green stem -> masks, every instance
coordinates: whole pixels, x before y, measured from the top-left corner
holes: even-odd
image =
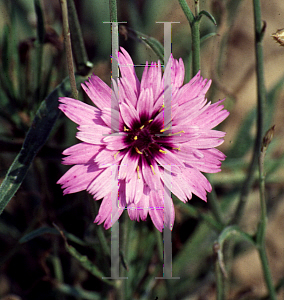
[[[199,0],[195,0],[195,15],[198,16],[199,14]]]
[[[127,211],[125,211],[124,216],[123,237],[122,248],[124,259],[127,269],[127,270],[123,266],[122,271],[122,277],[128,277],[127,273],[129,266],[129,249],[130,251],[129,242],[131,233],[134,223],[130,219],[128,215]],[[120,298],[123,299],[129,299],[130,296],[131,298],[130,289],[130,285],[131,281],[130,278],[128,279],[124,279],[123,282],[123,286],[124,298]]]
[[[267,214],[265,198],[265,183],[264,164],[264,160],[266,151],[266,147],[262,149],[259,158],[259,174],[260,194],[261,214],[260,221],[258,226],[256,243],[257,247],[260,257],[264,275],[265,280],[270,298],[271,300],[277,299],[275,289],[273,283],[265,248],[265,236],[267,221]]]
[[[87,53],[85,47],[81,30],[75,5],[73,0],[67,0],[68,12],[69,22],[71,34],[72,47],[77,70],[78,74],[84,76],[88,75],[89,72],[93,66],[93,65],[88,59]]]
[[[192,35],[192,75],[195,76],[198,72],[200,69],[200,30],[199,21],[197,18],[194,23],[193,23],[191,27]]]
[[[223,275],[219,264],[218,259],[216,259],[215,266],[216,279],[217,291],[217,295],[216,299],[219,300],[224,300],[224,290]]]
[[[253,156],[249,168],[247,176],[243,184],[241,192],[240,199],[235,215],[232,222],[238,224],[240,221],[243,214],[248,195],[253,182],[253,175],[255,170],[257,166],[257,161],[259,156],[262,136],[263,136],[263,116],[264,108],[266,97],[266,93],[264,77],[264,66],[263,57],[262,40],[264,32],[261,17],[261,11],[260,4],[259,0],[253,0],[254,10],[255,37],[256,68],[257,78],[257,134],[254,147]]]
[[[67,4],[66,0],[60,0],[61,4],[62,11],[63,29],[65,48],[66,52],[67,62],[68,71],[70,82],[71,87],[72,95],[74,99],[78,99],[78,93],[76,85],[75,77],[74,72],[73,60],[71,43],[69,26],[68,17],[68,13]]]
[[[110,17],[110,21],[113,22],[118,22],[117,15],[117,0],[109,0]]]
[[[190,25],[194,22],[194,18],[195,19],[193,14],[190,9],[186,1],[187,0],[179,0],[179,3],[184,13],[187,18]]]
[[[35,98],[38,102],[41,101],[42,95],[41,91],[43,90],[39,87],[41,87],[42,67],[43,50],[45,33],[44,20],[43,13],[41,5],[41,3],[39,0],[35,0],[34,2],[36,14],[37,14],[37,33],[36,54],[36,66],[37,68],[35,82]]]
[[[187,18],[191,28],[192,36],[192,74],[195,75],[200,69],[200,42],[199,13],[199,1],[197,0],[195,2],[195,10],[196,16],[194,16],[187,3],[185,0],[179,0],[179,3],[184,13]]]

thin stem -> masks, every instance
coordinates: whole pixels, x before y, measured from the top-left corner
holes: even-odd
[[[261,152],[259,158],[259,176],[260,194],[261,214],[260,221],[258,226],[256,244],[260,257],[262,265],[265,280],[270,298],[271,300],[277,299],[275,289],[273,283],[265,248],[265,236],[267,221],[267,212],[265,198],[265,184],[264,161],[265,155],[268,144],[267,146],[261,148]],[[274,131],[274,126],[273,129]]]
[[[192,35],[192,75],[195,76],[198,72],[200,69],[200,30],[199,21],[197,18],[191,27]]]
[[[199,14],[199,0],[195,0],[195,15],[198,16]]]
[[[195,19],[193,14],[190,9],[186,1],[187,0],[179,0],[179,3],[184,13],[187,18],[190,25],[191,27],[191,25],[194,21],[194,19]]]
[[[243,184],[241,192],[240,198],[232,224],[239,223],[243,214],[249,191],[251,187],[254,180],[253,175],[257,165],[257,161],[259,156],[261,143],[261,139],[263,135],[263,122],[264,108],[266,97],[266,92],[264,78],[264,66],[263,57],[262,40],[264,32],[264,27],[262,27],[261,12],[260,4],[259,0],[253,0],[254,8],[254,13],[255,35],[255,44],[256,62],[257,84],[257,134],[254,147],[253,156],[249,168],[247,176]]]
[[[78,99],[78,93],[75,79],[73,61],[72,50],[71,43],[69,26],[68,17],[68,13],[67,4],[66,0],[60,0],[61,4],[62,11],[63,29],[65,48],[66,52],[67,62],[68,71],[70,82],[71,87],[72,95],[74,99]]]
[[[37,101],[41,101],[42,93],[42,89],[40,88],[41,84],[42,74],[42,66],[43,50],[45,33],[44,20],[43,13],[41,5],[41,3],[39,0],[35,0],[34,2],[36,14],[37,14],[37,34],[36,55],[36,66],[37,68],[35,82],[35,97]]]
[[[124,216],[123,237],[122,249],[124,257],[124,260],[126,264],[127,270],[123,267],[122,270],[122,277],[127,277],[127,273],[129,266],[129,252],[130,248],[129,246],[130,236],[133,228],[134,222],[131,221],[128,214],[126,209]],[[121,299],[129,299],[130,296],[131,298],[130,287],[130,279],[125,279],[123,280],[124,298]]]
[[[110,16],[110,21],[113,22],[118,22],[117,15],[117,0],[109,0]]]
[[[192,53],[193,51],[192,60],[192,68],[193,76],[196,75],[201,68],[200,65],[200,30],[199,21],[200,23],[199,14],[199,0],[195,0],[195,23],[194,21],[191,28],[192,30]]]
[[[71,33],[71,39],[74,58],[77,70],[79,75],[85,76],[88,74],[93,65],[88,59],[87,53],[85,47],[81,30],[75,5],[73,0],[67,0],[68,13],[70,29]]]
[[[179,0],[179,3],[183,11],[189,22],[191,28],[192,36],[192,74],[193,76],[197,74],[197,73],[200,69],[200,42],[199,13],[199,0],[195,0],[195,10],[196,16],[194,16],[187,3],[185,0]]]
[[[224,287],[223,276],[222,271],[219,264],[218,259],[216,259],[215,264],[216,281],[217,289],[217,295],[216,299],[219,300],[224,300]]]

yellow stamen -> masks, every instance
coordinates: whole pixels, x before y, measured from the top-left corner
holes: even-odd
[[[138,179],[140,179],[139,174],[139,166],[137,166],[137,171]]]
[[[161,111],[164,107],[164,103],[159,110],[160,113]]]
[[[142,129],[146,126],[144,125],[143,125],[139,128]]]
[[[151,168],[154,175],[156,175],[154,171],[153,165],[150,165]]]
[[[180,148],[171,147],[173,148],[171,149],[179,150],[180,152]]]
[[[161,149],[159,149],[159,152],[161,152],[165,154],[167,153],[167,152]]]
[[[121,151],[118,151],[118,152],[114,154],[114,159],[116,159],[117,154]]]
[[[137,140],[138,137],[136,136],[135,135],[134,140]]]
[[[182,131],[175,133],[169,134],[169,136],[176,135],[176,134],[185,133],[183,130]]]
[[[168,127],[165,128],[160,130],[160,132],[163,132],[167,130],[171,127],[171,124],[169,124]]]
[[[130,131],[125,125],[124,127],[124,131]]]
[[[138,154],[143,154],[136,146],[135,149]]]
[[[148,124],[152,122],[154,120],[152,119],[151,118],[148,122]]]

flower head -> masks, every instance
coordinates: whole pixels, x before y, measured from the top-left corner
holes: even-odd
[[[126,206],[131,220],[146,220],[148,213],[157,229],[162,231],[164,224],[164,194],[165,186],[183,202],[192,198],[192,192],[206,202],[206,193],[211,191],[211,185],[201,172],[213,173],[221,171],[221,161],[225,159],[225,154],[214,148],[223,143],[224,132],[218,131],[212,129],[226,118],[229,114],[221,104],[222,100],[212,104],[204,97],[212,82],[200,77],[200,72],[184,86],[184,65],[182,59],[176,60],[171,56],[163,77],[160,63],[147,63],[140,83],[135,72],[133,62],[127,51],[122,48],[117,55],[121,76],[117,82],[113,81],[113,97],[111,88],[93,74],[82,87],[96,107],[88,105],[80,101],[65,97],[58,99],[62,103],[58,106],[71,120],[78,124],[77,138],[82,142],[65,150],[63,164],[75,165],[65,173],[58,182],[64,189],[64,194],[87,190],[97,200],[104,198],[95,221],[100,225],[103,221],[106,229],[110,228],[118,219]],[[164,95],[169,88],[171,92],[170,120],[165,121]],[[118,205],[112,208],[112,196],[113,182],[118,182]],[[170,221],[174,224],[174,208],[171,200]],[[170,73],[171,84],[166,84],[165,75]]]

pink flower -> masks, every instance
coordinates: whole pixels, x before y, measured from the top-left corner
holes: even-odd
[[[184,65],[182,59],[176,60],[171,56],[172,67],[167,67],[165,73],[171,71],[171,88],[172,94],[171,119],[171,130],[167,130],[168,124],[164,124],[164,77],[162,73],[160,63],[146,64],[140,83],[136,75],[131,57],[122,47],[118,55],[118,59],[121,75],[117,85],[114,81],[114,100],[118,108],[115,113],[111,114],[112,89],[94,74],[82,87],[96,107],[88,105],[80,101],[65,97],[61,98],[59,107],[67,117],[79,125],[77,137],[82,142],[65,150],[63,154],[68,156],[63,159],[63,164],[74,166],[65,173],[58,182],[64,190],[64,194],[73,193],[86,190],[93,195],[95,200],[103,199],[99,212],[95,220],[98,224],[104,223],[105,230],[110,228],[118,219],[126,206],[131,220],[146,220],[148,213],[157,229],[162,232],[164,224],[164,184],[184,203],[192,198],[192,192],[206,202],[206,193],[211,191],[211,185],[201,172],[214,173],[221,171],[221,161],[225,159],[225,154],[214,148],[223,143],[224,132],[211,130],[226,118],[229,114],[221,104],[222,100],[212,104],[204,97],[212,82],[200,77],[200,72],[184,86]],[[118,201],[119,205],[112,211],[111,192],[115,181],[119,183]],[[174,224],[174,208],[171,200],[172,206],[170,220]],[[117,133],[112,133],[111,126]]]

